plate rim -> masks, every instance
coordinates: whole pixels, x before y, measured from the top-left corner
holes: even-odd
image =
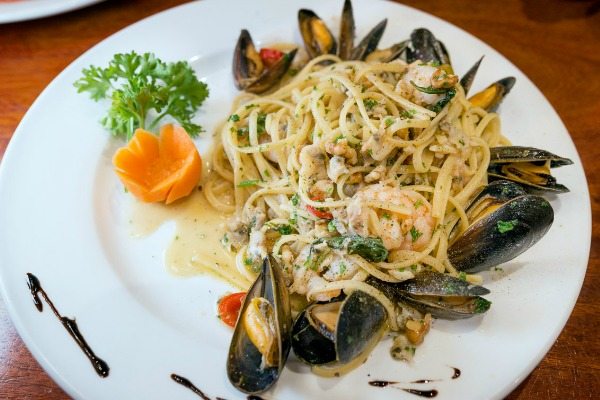
[[[571,135],[564,122],[554,107],[533,81],[507,57],[474,35],[450,22],[416,8],[387,0],[379,0],[393,5],[406,8],[448,25],[475,40],[481,45],[500,55],[509,65],[523,75],[529,82],[533,88],[545,101],[555,114],[575,151],[576,163],[580,165],[584,176],[584,187],[587,198],[583,212],[586,216],[586,236],[590,238],[586,245],[586,255],[587,263],[579,278],[577,294],[570,302],[569,306],[561,319],[561,324],[557,325],[550,336],[552,340],[548,340],[543,349],[529,364],[525,371],[517,377],[512,384],[495,393],[498,398],[505,396],[514,390],[535,368],[547,354],[566,325],[578,299],[587,271],[591,246],[591,238],[592,219],[589,187],[581,159]],[[35,112],[53,87],[60,81],[62,76],[72,69],[83,58],[107,41],[135,26],[143,24],[148,20],[159,17],[180,8],[197,6],[202,3],[214,3],[218,0],[205,0],[201,2],[190,2],[178,5],[146,17],[121,29],[100,41],[77,57],[58,74],[51,81],[36,98],[22,118],[10,139],[3,157],[0,163],[0,188],[4,187],[6,179],[6,165],[11,163],[11,158],[16,157],[15,144],[24,136],[22,128]],[[36,360],[48,375],[66,392],[73,397],[82,396],[75,388],[56,371],[51,362],[45,357],[43,352],[37,345],[24,326],[23,319],[19,318],[13,301],[8,297],[2,272],[3,268],[0,268],[0,292],[5,303],[12,322],[23,341]],[[89,4],[96,3],[103,0],[82,0]]]

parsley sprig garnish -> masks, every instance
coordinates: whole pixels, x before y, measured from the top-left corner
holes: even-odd
[[[176,121],[193,137],[197,136],[202,130],[201,126],[192,122],[193,115],[209,94],[207,85],[199,81],[190,65],[184,61],[165,63],[151,53],[140,55],[133,51],[129,53],[115,54],[107,68],[92,66],[83,70],[83,76],[73,84],[80,92],[88,92],[91,98],[96,101],[107,98],[111,99],[111,106],[107,114],[101,121],[102,125],[115,136],[129,140],[137,128],[154,130],[162,119],[168,115]]]

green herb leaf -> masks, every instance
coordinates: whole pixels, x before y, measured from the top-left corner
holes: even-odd
[[[261,181],[259,180],[246,180],[242,181],[236,186],[241,187],[248,187],[255,186]]]
[[[335,237],[318,240],[312,244],[319,244],[324,240],[330,248],[337,249],[341,249],[346,248],[349,254],[358,254],[366,260],[372,262],[380,262],[385,260],[388,255],[388,251],[383,244],[382,238],[374,237],[364,237],[357,235],[344,235]]]
[[[229,121],[234,122],[238,122],[240,119],[239,115],[235,114],[232,114],[228,119]]]
[[[88,92],[93,100],[110,99],[111,105],[107,114],[100,122],[115,136],[129,140],[137,128],[154,130],[162,119],[168,115],[176,121],[194,138],[202,131],[202,127],[190,121],[209,93],[207,85],[199,81],[190,65],[186,62],[165,63],[151,53],[139,54],[132,52],[115,54],[106,68],[91,66],[83,70],[83,76],[74,83],[79,93]]]
[[[378,105],[378,103],[376,100],[369,98],[363,101],[366,109],[369,111],[373,109],[374,107]]]
[[[298,194],[296,192],[291,198],[291,202],[293,206],[298,206],[300,199]]]
[[[491,302],[481,297],[477,297],[474,301],[474,312],[477,313],[483,313],[487,311],[490,307],[491,306]]]
[[[422,237],[422,232],[421,232],[418,230],[413,226],[410,230],[411,238],[412,238],[412,242],[415,242],[421,235]]]
[[[518,224],[518,220],[516,218],[515,220],[509,221],[505,221],[499,220],[497,223],[497,228],[499,233],[503,234],[510,231],[514,229],[514,227]]]
[[[282,235],[288,235],[292,233],[293,232],[293,228],[289,225],[279,225],[277,229],[278,232]]]
[[[427,87],[419,86],[413,81],[411,80],[410,82],[417,90],[427,94],[444,94],[450,89],[446,88],[435,88],[431,86]]]

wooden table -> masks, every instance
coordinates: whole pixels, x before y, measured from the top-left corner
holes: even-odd
[[[577,304],[564,330],[550,351],[534,371],[508,398],[513,399],[571,399],[598,398],[600,394],[600,292],[599,251],[600,183],[599,174],[594,167],[600,164],[600,2],[591,0],[569,1],[550,0],[460,1],[428,2],[409,0],[404,3],[421,9],[453,23],[483,40],[502,53],[530,77],[551,102],[567,126],[583,160],[590,188],[594,219],[592,245],[587,275]],[[0,156],[4,153],[6,146],[23,115],[45,86],[64,68],[82,53],[109,35],[142,18],[187,1],[181,0],[110,0],[89,8],[49,18],[0,26]],[[0,301],[0,399],[63,399],[68,397],[46,374],[32,357],[16,333],[4,307]]]

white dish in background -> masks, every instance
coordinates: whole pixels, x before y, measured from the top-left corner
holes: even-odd
[[[97,3],[104,0],[21,0],[7,3],[0,3],[0,24],[35,19],[63,13],[88,6],[92,4]]]
[[[0,169],[0,288],[16,327],[29,349],[48,373],[75,399],[195,399],[196,395],[169,379],[172,372],[188,378],[211,398],[244,399],[228,382],[224,368],[231,331],[215,318],[215,302],[230,287],[208,276],[180,278],[170,275],[161,261],[174,227],[168,225],[144,240],[129,237],[126,206],[129,199],[112,170],[110,160],[116,144],[98,122],[107,109],[107,103],[94,103],[71,86],[85,66],[106,65],[115,52],[150,51],[166,61],[189,59],[212,92],[196,118],[209,132],[229,113],[230,101],[236,93],[231,75],[232,52],[241,28],[248,28],[257,42],[300,41],[296,19],[298,8],[311,8],[336,30],[343,1],[309,0],[290,3],[262,0],[251,3],[207,1],[189,3],[143,20],[104,40],[65,69],[37,99],[14,134]],[[320,379],[292,358],[275,389],[263,396],[268,399],[320,399],[341,398],[414,399],[418,397],[390,387],[377,389],[367,383],[374,379],[408,382],[418,379],[442,379],[431,384],[403,386],[439,390],[438,399],[503,398],[525,378],[549,349],[566,322],[579,293],[588,261],[591,227],[589,196],[581,162],[568,133],[551,105],[525,75],[493,49],[467,33],[431,15],[394,3],[354,0],[358,38],[385,16],[389,21],[381,46],[389,45],[407,37],[413,28],[425,26],[446,44],[458,74],[464,73],[482,54],[486,56],[472,90],[476,91],[502,77],[513,74],[518,82],[501,107],[503,130],[516,144],[538,146],[574,160],[574,165],[556,170],[555,174],[572,192],[550,198],[555,211],[555,225],[537,245],[496,272],[484,273],[493,305],[485,317],[462,321],[437,321],[411,364],[394,362],[388,354],[389,341],[380,344],[364,366],[339,379]],[[42,314],[35,309],[25,282],[26,272],[34,272],[62,315],[74,317],[92,349],[112,368],[107,379],[98,378],[89,362],[46,306]],[[461,378],[452,380],[452,366],[462,370]],[[204,151],[211,135],[197,142]]]

